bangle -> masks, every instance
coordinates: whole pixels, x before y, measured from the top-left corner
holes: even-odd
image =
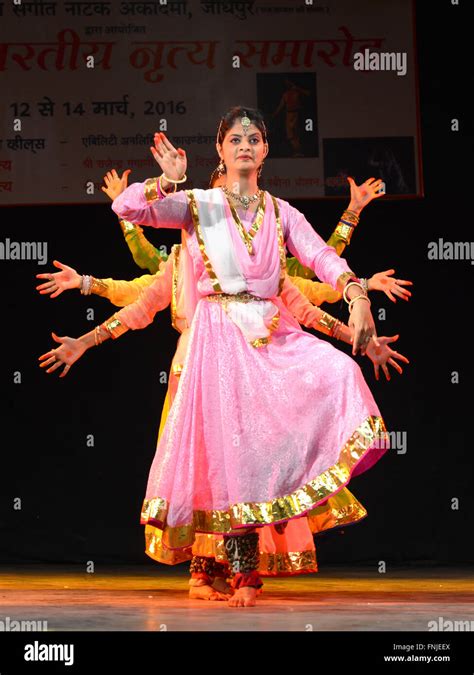
[[[348,303],[350,302],[348,298],[347,297],[347,291],[350,286],[355,285],[359,287],[364,293],[364,289],[360,281],[352,281],[348,283],[347,283],[345,287],[344,286],[343,296],[344,300]]]
[[[95,344],[97,346],[102,343],[103,339],[101,334],[100,331],[100,325],[96,326],[94,330]]]
[[[160,189],[162,193],[162,194],[167,195],[175,193],[177,191],[177,187],[175,183],[173,192],[166,192],[162,185],[162,179],[164,176],[164,174],[162,174],[159,178],[158,180]]]
[[[81,285],[80,286],[80,290],[81,294],[86,295],[90,295],[91,293],[91,285],[92,277],[89,275],[82,275]]]
[[[174,184],[186,182],[187,178],[186,174],[184,174],[182,178],[178,180],[172,179],[167,177],[163,172],[162,176],[169,182]]]
[[[357,296],[350,301],[349,304],[349,312],[353,311],[352,310],[352,307],[355,301],[362,299],[366,300],[369,304],[369,308],[371,306],[371,302],[369,298],[364,294],[360,294],[362,295]]]
[[[343,324],[340,320],[337,319],[333,330],[332,337],[338,340],[340,340],[340,339],[339,335],[342,328]]]
[[[343,293],[345,287],[348,282],[352,280],[354,281],[358,281],[358,278],[353,271],[343,272],[336,280],[336,287],[339,292]]]
[[[366,294],[368,294],[369,291],[368,286],[368,279],[364,278],[360,278],[359,280]]]
[[[349,221],[349,224],[355,225],[356,227],[359,221],[359,217],[354,211],[347,209],[343,212],[341,219],[341,221]]]

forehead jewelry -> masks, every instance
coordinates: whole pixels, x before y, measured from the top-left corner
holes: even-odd
[[[251,123],[251,121],[247,115],[246,111],[244,109],[243,114],[243,115],[240,121],[243,128],[243,132],[245,136],[246,135],[248,134],[248,129]]]

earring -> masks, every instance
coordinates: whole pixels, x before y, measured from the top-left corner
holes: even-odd
[[[264,161],[262,161],[262,163],[259,168],[257,175],[259,178],[261,175],[264,163]]]
[[[225,164],[224,164],[222,159],[221,159],[217,168],[217,169],[219,176],[221,176],[226,173],[226,169]]]

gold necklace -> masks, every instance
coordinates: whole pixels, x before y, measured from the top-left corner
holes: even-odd
[[[262,224],[265,212],[265,192],[261,191],[259,204],[257,210],[255,221],[249,231],[247,232],[234,207],[228,198],[227,199],[233,218],[242,239],[250,255],[254,255],[252,240]]]
[[[220,186],[226,195],[234,198],[242,203],[243,207],[247,210],[250,203],[256,201],[261,195],[261,191],[260,187],[255,194],[251,196],[246,195],[242,196],[239,194],[231,191],[224,185]]]

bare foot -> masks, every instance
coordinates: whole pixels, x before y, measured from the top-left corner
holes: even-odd
[[[194,586],[190,587],[189,592],[189,597],[192,599],[201,599],[205,600],[218,601],[227,600],[231,598],[231,594],[223,593],[216,590],[209,585],[202,585],[200,586]]]
[[[256,604],[257,589],[253,587],[249,586],[243,586],[235,591],[234,595],[232,597],[228,602],[228,606],[237,607],[242,607],[255,606]]]

